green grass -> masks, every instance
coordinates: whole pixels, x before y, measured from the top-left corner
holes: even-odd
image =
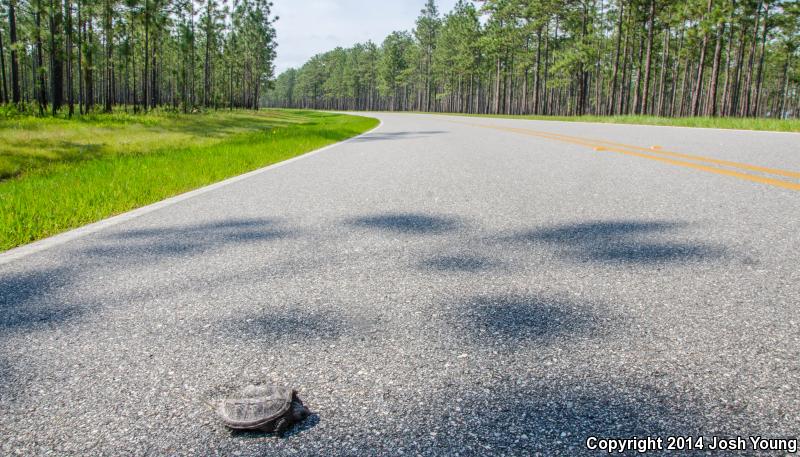
[[[608,123],[690,127],[753,130],[791,132],[800,132],[800,119],[791,119],[739,118],[693,117],[675,118],[648,116],[622,115],[618,116],[596,116],[592,115],[580,116],[545,116],[523,115],[482,115],[453,113],[453,115],[476,117],[488,117],[553,121]]]
[[[108,115],[98,114],[79,117],[70,120],[63,118],[40,118],[28,116],[0,119],[0,179],[13,177],[57,163],[82,161],[114,155],[138,155],[185,146],[201,147],[213,145],[238,134],[249,133],[305,121],[309,118],[296,112],[270,111],[257,112],[235,111],[220,111],[201,115],[186,115],[162,112],[145,115],[132,115],[123,113]]]
[[[192,115],[156,114],[134,116],[122,114],[89,116],[73,120],[23,117],[0,120],[0,163],[7,179],[0,181],[0,251],[20,245],[142,206],[230,177],[293,157],[329,144],[351,137],[375,127],[379,121],[369,118],[297,110],[269,110],[257,112],[234,111]]]

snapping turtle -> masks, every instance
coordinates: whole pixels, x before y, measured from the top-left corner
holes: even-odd
[[[299,398],[296,391],[287,387],[267,385],[269,386],[247,386],[239,398],[221,400],[217,408],[217,412],[221,417],[226,426],[234,430],[259,431],[281,435],[293,425],[303,420],[311,414]]]

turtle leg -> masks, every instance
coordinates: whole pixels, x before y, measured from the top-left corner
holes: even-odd
[[[280,417],[276,422],[274,432],[277,436],[282,436],[289,428],[291,424],[287,417]]]

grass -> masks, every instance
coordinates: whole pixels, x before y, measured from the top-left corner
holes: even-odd
[[[123,114],[87,116],[72,120],[46,118],[20,117],[0,120],[0,172],[7,178],[0,181],[0,251],[20,245],[142,206],[261,167],[278,162],[353,136],[375,127],[379,121],[369,118],[296,110],[269,110],[256,112],[239,111],[189,115],[162,113],[136,116]]]
[[[307,115],[289,112],[268,111],[264,112],[222,111],[200,115],[185,115],[170,113],[157,113],[145,115],[132,115],[123,113],[108,115],[99,114],[79,117],[72,120],[61,118],[39,118],[26,116],[0,120],[0,137],[3,145],[0,149],[0,179],[13,177],[57,163],[84,161],[97,158],[122,155],[138,155],[185,146],[201,147],[216,144],[238,134],[259,132],[263,129],[289,125],[307,120]]]
[[[702,117],[690,117],[674,118],[651,116],[621,115],[617,116],[596,116],[592,115],[578,116],[546,116],[524,115],[499,115],[467,114],[451,113],[454,115],[476,117],[488,117],[553,121],[608,123],[690,127],[751,130],[791,132],[800,132],[800,119],[736,118]]]

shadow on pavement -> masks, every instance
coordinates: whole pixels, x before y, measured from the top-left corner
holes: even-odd
[[[265,219],[246,219],[158,229],[145,229],[122,231],[103,236],[100,243],[94,243],[88,248],[80,248],[71,254],[71,262],[63,261],[61,266],[0,274],[0,329],[23,329],[36,326],[58,324],[85,314],[91,306],[85,300],[79,304],[65,303],[64,293],[68,294],[81,284],[80,279],[87,277],[101,277],[110,264],[134,265],[152,263],[175,258],[183,259],[210,249],[219,249],[237,244],[270,241],[288,236],[290,232],[276,226],[276,222]],[[105,301],[104,294],[115,294],[113,288],[92,294],[91,301],[98,304]],[[81,297],[89,292],[83,291]]]
[[[290,429],[284,434],[284,438],[287,438],[298,435],[306,431],[311,429],[319,424],[321,420],[320,416],[317,414],[312,412],[304,421]]]
[[[0,329],[11,330],[17,330],[59,324],[82,314],[85,307],[79,307],[67,304],[60,301],[56,302],[48,299],[48,295],[69,284],[73,272],[65,268],[52,268],[13,273],[0,276]]]
[[[406,139],[422,138],[434,135],[448,133],[445,131],[432,130],[430,131],[411,131],[389,132],[378,132],[365,135],[351,140],[354,142],[365,142],[384,141]]]
[[[464,272],[475,273],[495,269],[500,266],[497,262],[485,257],[465,254],[461,255],[456,255],[438,256],[423,261],[419,264],[419,268],[424,271],[455,272]]]
[[[607,317],[601,317],[595,313],[595,305],[578,303],[562,299],[532,295],[500,295],[498,296],[480,296],[472,298],[454,307],[450,315],[450,325],[457,329],[461,329],[478,343],[493,345],[513,345],[529,342],[543,343],[548,344],[560,338],[571,338],[602,335],[611,319]]]
[[[455,389],[444,396],[445,401],[438,409],[442,414],[431,416],[431,422],[424,428],[438,432],[431,442],[431,446],[442,451],[457,449],[468,451],[463,453],[526,455],[541,452],[545,455],[598,455],[598,451],[591,452],[584,446],[589,436],[606,437],[659,436],[696,434],[703,428],[704,422],[697,401],[677,392],[668,393],[631,386],[624,387],[601,384],[595,381],[580,382],[559,380],[551,380],[532,387],[519,387],[500,384],[496,385],[472,386],[469,390]]]
[[[439,234],[457,229],[462,225],[457,219],[450,217],[437,216],[418,213],[385,213],[369,216],[364,216],[347,220],[348,224],[353,226],[400,233],[419,234]]]
[[[271,342],[281,341],[290,342],[304,340],[331,340],[339,338],[349,327],[347,321],[331,311],[310,311],[298,306],[290,306],[289,309],[265,309],[261,314],[249,315],[216,324],[218,334],[224,337]]]
[[[86,251],[90,256],[103,257],[129,262],[138,262],[144,259],[150,261],[166,258],[191,255],[236,244],[270,241],[290,236],[290,232],[280,227],[276,221],[268,219],[235,219],[218,222],[162,228],[141,229],[118,232],[104,238],[111,241],[106,244]]]
[[[121,231],[108,236],[109,238],[120,239],[150,238],[167,235],[178,234],[211,232],[230,233],[258,229],[278,223],[274,219],[257,218],[255,219],[233,219],[201,224],[181,226],[176,226],[165,228],[155,228],[137,229]]]
[[[583,375],[577,370],[560,376],[554,374],[538,376],[534,373],[528,380],[514,379],[515,373],[496,373],[492,376],[469,376],[457,379],[449,386],[419,386],[392,391],[387,401],[388,415],[375,417],[374,427],[382,432],[356,430],[347,444],[357,445],[359,451],[369,450],[370,455],[531,455],[554,456],[610,455],[602,450],[586,449],[586,441],[590,436],[609,438],[684,436],[742,431],[726,418],[711,419],[705,414],[703,398],[696,392],[678,387],[656,387],[640,384],[635,380],[609,381]],[[348,422],[348,415],[360,412],[341,411],[339,421]],[[668,455],[698,455],[694,453],[672,452]],[[635,451],[616,455],[640,455]],[[659,456],[664,452],[651,452]]]
[[[504,239],[516,243],[544,243],[549,245],[566,247],[565,255],[573,260],[617,264],[640,264],[713,260],[721,258],[726,254],[723,248],[703,243],[683,242],[675,242],[665,239],[669,232],[684,227],[685,224],[669,222],[613,221],[595,221],[580,223],[559,225],[520,232]]]

